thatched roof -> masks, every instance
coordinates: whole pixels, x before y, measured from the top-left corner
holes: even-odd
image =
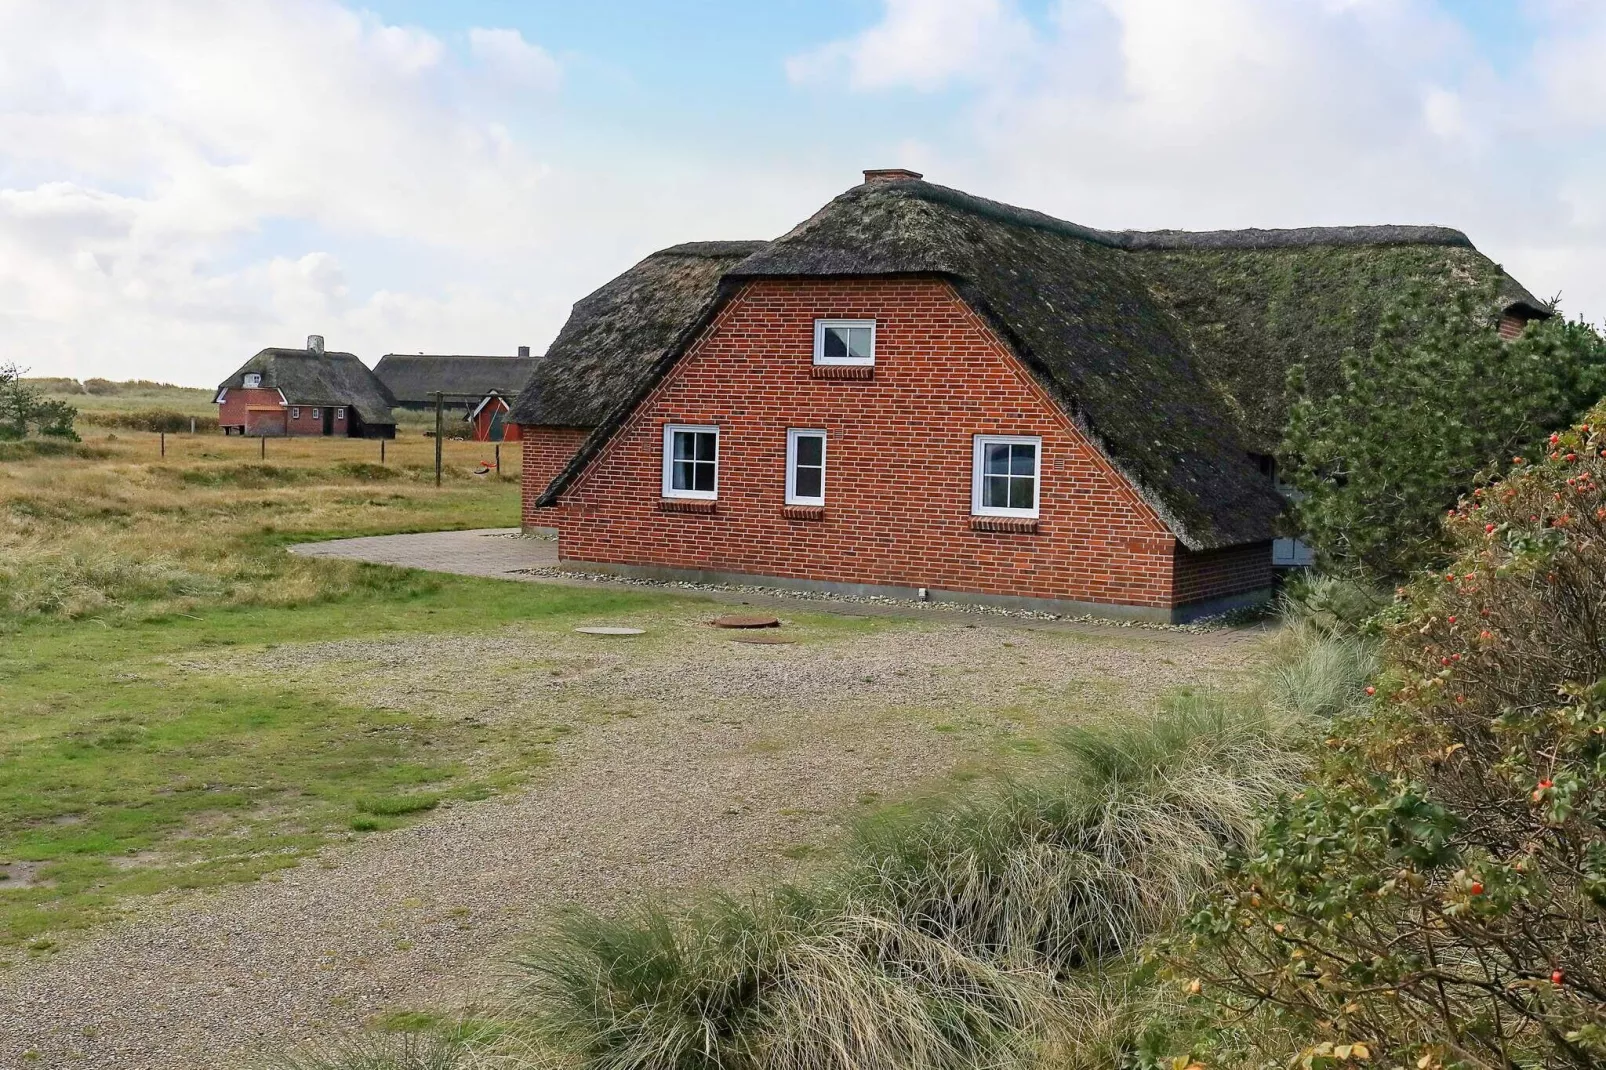
[[[631,400],[640,384],[654,378],[654,368],[702,325],[714,302],[723,275],[762,246],[763,242],[692,242],[656,252],[574,305],[572,314],[521,392],[509,420],[518,424],[595,427]]]
[[[374,373],[389,391],[398,405],[433,405],[435,392],[481,397],[493,391],[508,397],[517,394],[529,377],[539,358],[526,356],[486,355],[385,354],[374,368]],[[457,406],[463,404],[462,399],[447,399]]]
[[[515,411],[518,422],[594,427],[594,434],[541,500],[551,505],[740,283],[766,277],[936,275],[948,278],[1191,549],[1219,547],[1266,539],[1283,502],[1247,454],[1274,451],[1285,415],[1284,370],[1305,362],[1314,387],[1335,379],[1345,347],[1368,344],[1387,298],[1411,277],[1457,286],[1491,281],[1500,290],[1500,306],[1522,316],[1548,315],[1546,308],[1477,251],[1460,231],[1437,227],[1360,227],[1189,233],[1100,231],[917,180],[896,179],[855,186],[775,242],[679,246],[654,255],[582,301]]]
[[[261,388],[277,389],[284,397],[287,404],[305,406],[344,406],[354,409],[364,424],[372,425],[393,425],[392,402],[384,387],[369,369],[353,353],[270,347],[260,351],[219,385],[219,389],[243,389],[243,377],[248,373],[262,374]]]

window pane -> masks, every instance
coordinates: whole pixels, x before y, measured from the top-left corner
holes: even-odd
[[[984,473],[989,474],[1006,474],[1010,471],[1009,464],[1010,447],[1006,444],[985,444],[984,449]]]
[[[672,489],[679,490],[688,490],[693,489],[694,476],[693,471],[695,466],[693,462],[684,460],[675,460],[672,465]]]
[[[796,441],[796,460],[799,465],[820,466],[823,462],[823,439],[818,436],[797,436]]]
[[[710,432],[700,432],[695,434],[696,444],[696,460],[701,461],[716,461],[717,445],[717,436]]]
[[[1010,488],[1010,494],[1009,507],[1016,509],[1029,509],[1034,508],[1035,480],[1028,477],[1014,477],[1009,480]]]
[[[1005,508],[1009,506],[1009,478],[1005,476],[987,476],[983,482],[983,506],[990,508]]]
[[[713,492],[715,489],[716,469],[714,464],[698,461],[695,465],[695,475],[696,479],[695,490],[705,492]]]
[[[1014,444],[1011,448],[1011,473],[1015,475],[1030,476],[1035,475],[1036,446],[1029,444]]]
[[[802,498],[818,498],[822,496],[823,470],[819,468],[801,467],[796,470],[795,477],[795,496]]]
[[[677,461],[693,459],[695,452],[695,436],[692,432],[676,431],[673,435],[673,449],[672,458]]]
[[[848,328],[848,351],[850,356],[857,358],[869,359],[873,356],[872,341],[872,330],[867,327]]]
[[[848,352],[847,329],[839,327],[824,327],[823,332],[823,356],[829,358],[841,358],[847,356]]]

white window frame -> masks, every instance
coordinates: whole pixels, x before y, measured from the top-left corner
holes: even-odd
[[[787,441],[785,483],[785,504],[803,506],[824,506],[828,440],[827,432],[820,429],[793,428],[787,430]],[[821,441],[821,477],[820,494],[816,497],[801,496],[796,492],[797,444],[800,437],[818,437]]]
[[[316,407],[311,410],[311,419],[317,420],[322,418],[322,411],[320,407]]]
[[[301,417],[301,408],[297,406],[298,407],[291,407],[290,416],[292,420],[299,420]]]
[[[814,325],[813,363],[817,365],[838,366],[874,366],[877,340],[876,319],[816,319]],[[870,332],[870,354],[868,358],[848,356],[840,357],[826,357],[824,353],[825,330],[829,327],[868,328]]]
[[[346,417],[346,409],[343,407],[337,407],[335,410],[335,420],[344,420]]]
[[[261,388],[262,375],[258,373],[248,373],[243,376],[243,388],[250,389]]]
[[[663,498],[717,500],[721,454],[719,426],[713,425],[667,424],[663,427],[662,450],[661,494]],[[673,487],[673,444],[675,432],[690,432],[711,433],[715,436],[714,491],[678,490]]]
[[[973,435],[972,480],[972,515],[981,516],[1013,517],[1034,519],[1039,517],[1042,493],[1043,452],[1041,436],[995,435]],[[1033,480],[1034,495],[1032,507],[1028,509],[983,506],[984,457],[986,445],[1005,445],[1027,444],[1035,446]]]

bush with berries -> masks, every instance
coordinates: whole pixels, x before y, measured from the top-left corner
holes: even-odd
[[[1213,1002],[1218,1044],[1234,1021],[1275,1019],[1277,1036],[1298,1035],[1308,1044],[1294,1061],[1312,1067],[1371,1065],[1429,1068],[1606,1067],[1606,403],[1569,429],[1552,435],[1537,456],[1513,458],[1508,475],[1462,498],[1446,520],[1453,564],[1408,584],[1376,624],[1383,632],[1384,666],[1365,712],[1334,724],[1320,775],[1269,814],[1254,850],[1231,863],[1225,884],[1193,918],[1175,962],[1195,1000]]]

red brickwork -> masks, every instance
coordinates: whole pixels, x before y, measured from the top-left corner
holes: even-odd
[[[522,471],[521,476],[522,498],[522,523],[527,526],[554,526],[555,510],[534,508],[534,502],[566,465],[590,433],[590,429],[546,426],[521,426],[516,428],[521,441]],[[657,492],[657,484],[653,484],[654,496]],[[511,432],[515,425],[508,425]]]
[[[1220,571],[1178,552],[1175,538],[951,288],[939,279],[769,280],[749,284],[642,405],[542,522],[560,528],[559,557],[568,561],[650,566],[1169,608],[1181,601],[1174,580],[1178,564],[1209,577]],[[1035,532],[974,530],[971,523],[972,437],[975,433],[1042,436],[1040,518]],[[662,429],[665,423],[710,424],[721,428],[718,505],[712,515],[661,511]],[[815,318],[874,318],[877,322],[877,360],[872,380],[813,379],[812,343]],[[786,431],[788,427],[824,429],[828,434],[823,519],[790,518],[783,514]],[[554,448],[531,441],[525,446],[527,522],[532,485],[544,490]],[[1195,587],[1226,593],[1237,572],[1227,568],[1222,579],[1200,579]],[[1265,585],[1271,581],[1268,546],[1245,550],[1265,558]]]
[[[324,435],[325,412],[330,411],[331,435],[344,436],[348,434],[349,407],[339,407],[284,405],[276,388],[229,388],[219,408],[219,424],[223,427],[243,427],[247,435]]]
[[[1187,605],[1243,592],[1270,588],[1274,582],[1271,541],[1194,553],[1178,546],[1174,569],[1177,605]]]

